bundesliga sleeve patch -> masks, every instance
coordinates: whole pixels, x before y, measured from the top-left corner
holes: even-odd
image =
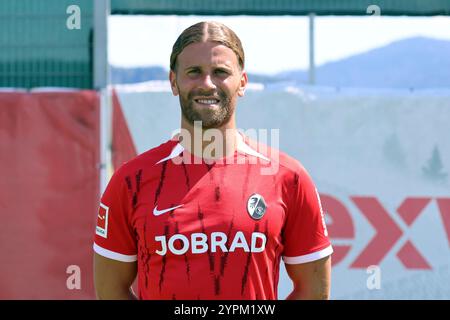
[[[109,207],[101,203],[100,202],[99,212],[98,212],[96,228],[96,234],[105,238],[107,238],[108,217],[108,215]]]

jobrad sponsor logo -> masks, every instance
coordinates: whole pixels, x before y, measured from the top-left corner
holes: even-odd
[[[213,232],[208,235],[204,233],[192,233],[189,238],[185,235],[181,234],[175,234],[168,238],[165,236],[156,236],[155,239],[160,245],[160,249],[156,250],[156,254],[164,256],[169,252],[176,255],[181,255],[186,253],[189,251],[193,254],[200,254],[205,253],[209,250],[214,253],[218,251],[225,252],[233,252],[237,250],[242,250],[245,252],[259,253],[264,251],[267,240],[265,233],[255,232],[252,233],[250,239],[247,239],[242,231],[238,231],[235,235],[228,248],[227,246],[228,240],[227,234],[220,232]],[[176,240],[181,245],[175,245]]]

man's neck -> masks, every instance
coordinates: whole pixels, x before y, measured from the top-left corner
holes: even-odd
[[[205,129],[198,125],[193,125],[182,118],[181,129],[181,134],[182,138],[180,142],[183,148],[195,156],[207,160],[213,160],[220,159],[231,156],[233,155],[237,148],[237,141],[236,136],[238,133],[236,129],[235,120],[231,118],[228,123],[218,128],[209,129]]]

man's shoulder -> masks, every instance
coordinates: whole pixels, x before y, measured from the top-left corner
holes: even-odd
[[[168,156],[177,143],[177,141],[172,139],[163,143],[158,146],[146,151],[130,160],[124,163],[117,169],[117,173],[121,175],[128,175],[136,172],[144,168],[151,168],[156,164],[162,159]]]

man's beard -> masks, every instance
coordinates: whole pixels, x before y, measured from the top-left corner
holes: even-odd
[[[179,97],[183,118],[193,125],[195,121],[201,121],[202,128],[207,129],[220,127],[228,122],[232,116],[235,108],[230,98],[226,93],[219,89],[217,89],[217,93],[213,91],[199,90],[192,90],[186,97],[180,94]],[[204,108],[200,107],[194,108],[195,101],[192,97],[199,96],[206,98],[210,97],[219,100],[218,107],[213,109],[206,106]]]

